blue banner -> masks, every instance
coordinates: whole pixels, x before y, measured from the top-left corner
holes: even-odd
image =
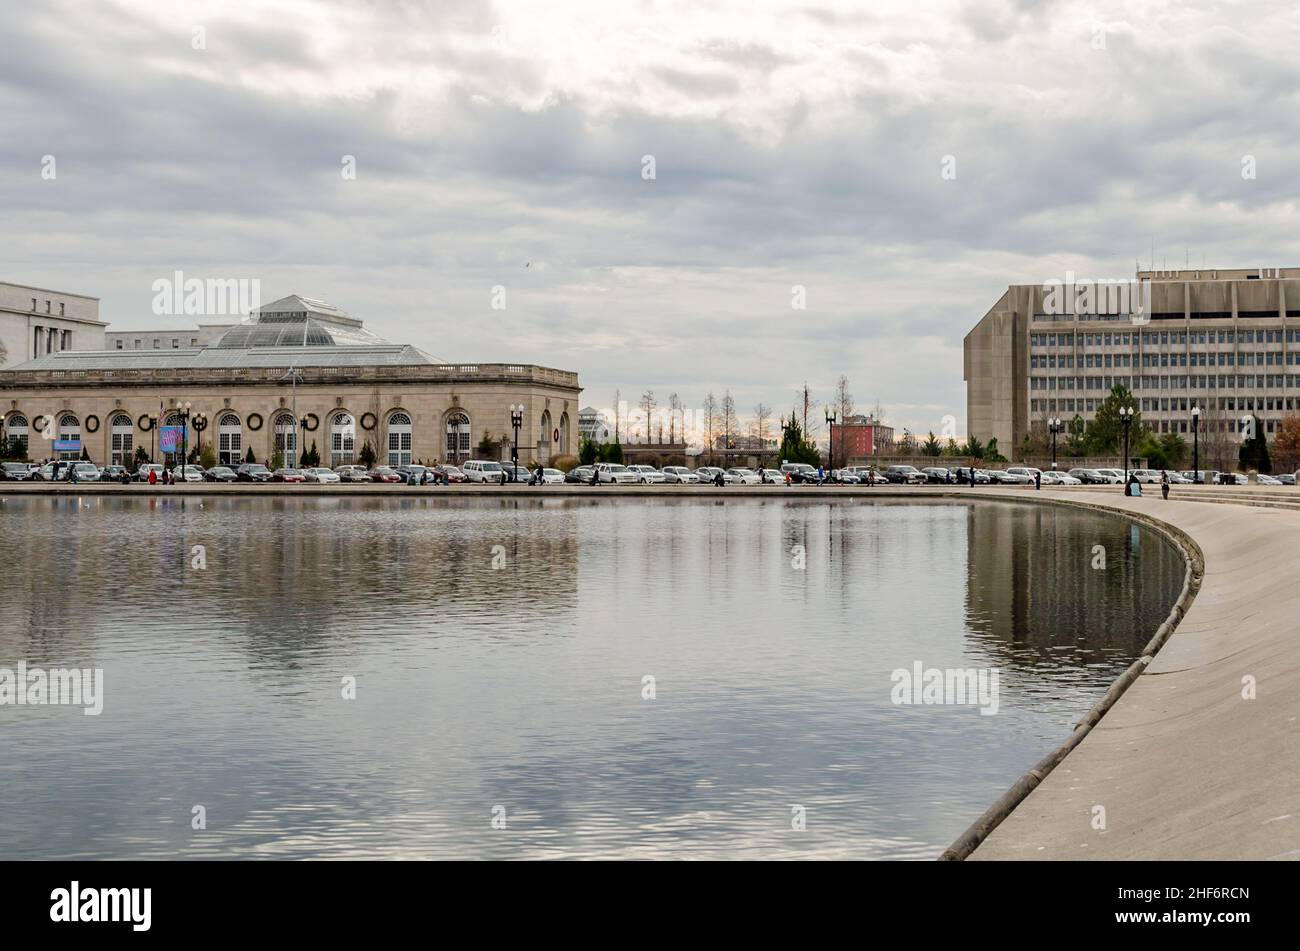
[[[161,426],[159,440],[160,451],[164,453],[177,453],[181,448],[185,430],[184,426]]]

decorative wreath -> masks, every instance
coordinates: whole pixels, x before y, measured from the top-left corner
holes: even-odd
[[[261,429],[263,424],[263,417],[257,413],[250,413],[246,421],[248,428],[252,431],[257,431]]]
[[[360,421],[362,428],[366,430],[374,430],[377,424],[377,418],[375,414],[368,412],[361,416]]]
[[[209,425],[207,417],[199,416],[192,419],[191,423],[194,429],[200,432],[206,429]]]
[[[307,413],[303,418],[303,428],[310,432],[314,432],[318,429],[320,421],[316,413]]]
[[[137,426],[142,431],[147,432],[154,428],[155,423],[147,413],[145,414],[141,414],[137,420]]]
[[[93,433],[97,432],[100,427],[100,420],[96,415],[92,414],[86,417],[85,422],[86,432]]]
[[[39,415],[33,418],[33,428],[37,430],[44,430],[48,418],[44,415]]]

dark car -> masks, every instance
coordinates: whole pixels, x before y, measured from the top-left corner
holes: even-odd
[[[272,478],[272,472],[264,465],[252,463],[244,463],[236,471],[236,480],[242,482],[270,482]]]
[[[466,476],[457,466],[450,464],[442,464],[433,468],[440,480],[447,483],[464,483],[468,481]]]
[[[17,481],[27,481],[31,479],[32,475],[30,468],[26,463],[8,462],[0,466],[0,480]]]
[[[234,482],[238,479],[236,472],[228,467],[222,466],[217,466],[204,471],[203,475],[204,481],[215,482]]]
[[[400,483],[402,480],[398,472],[393,468],[386,466],[380,466],[373,469],[368,473],[373,482],[382,483]]]
[[[784,463],[780,468],[783,474],[788,474],[793,483],[815,483],[817,479],[817,469],[809,464],[803,463]]]

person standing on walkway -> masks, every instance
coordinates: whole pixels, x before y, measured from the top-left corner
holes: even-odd
[[[1041,471],[1035,468],[1035,490],[1041,490]]]
[[[1161,491],[1163,500],[1167,500],[1169,496],[1169,483],[1167,471],[1162,470]]]
[[[597,466],[593,466],[592,471],[591,485],[596,487],[599,483],[599,470]]]
[[[155,469],[149,467],[147,479],[150,485],[152,486],[157,484],[157,474]]]

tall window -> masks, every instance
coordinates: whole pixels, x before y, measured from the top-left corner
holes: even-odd
[[[540,422],[540,431],[537,437],[537,455],[544,464],[549,462],[552,449],[551,445],[553,424],[552,417],[549,410],[544,410]]]
[[[239,415],[233,413],[225,413],[218,420],[218,458],[220,463],[224,465],[238,465],[241,460],[241,427]]]
[[[400,466],[412,464],[412,432],[411,419],[407,414],[399,412],[391,415],[388,422],[388,465],[393,466]]]
[[[123,413],[116,413],[110,420],[110,464],[125,466],[130,466],[134,453],[134,429],[131,417]]]
[[[446,438],[446,456],[448,461],[454,462],[468,457],[470,449],[470,421],[467,415],[461,413],[450,416],[447,423]]]
[[[5,434],[11,444],[16,442],[20,444],[25,458],[28,447],[29,434],[27,418],[20,414],[10,414],[5,421]]]
[[[330,424],[330,434],[331,468],[353,462],[355,447],[355,423],[353,417],[347,413],[339,412],[332,417]]]
[[[291,456],[296,463],[297,449],[297,442],[293,414],[283,413],[275,417],[274,428],[275,449],[281,454],[282,465],[286,466],[290,464]]]
[[[79,444],[81,435],[79,419],[75,414],[67,413],[59,418],[56,435],[56,439],[60,441],[75,441]],[[66,449],[58,451],[57,458],[62,459],[79,459],[81,454],[81,448],[75,449]]]

